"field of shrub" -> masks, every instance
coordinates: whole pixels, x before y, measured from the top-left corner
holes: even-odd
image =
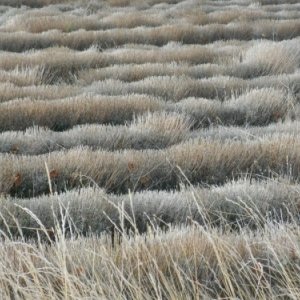
[[[300,299],[300,2],[295,0],[44,0],[0,0],[0,299],[144,299],[204,299]]]

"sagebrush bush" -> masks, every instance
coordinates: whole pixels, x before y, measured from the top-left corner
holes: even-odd
[[[237,65],[238,71],[237,72],[241,73],[241,77],[246,78],[271,75],[276,75],[293,73],[298,67],[300,62],[299,58],[299,54],[298,41],[294,39],[293,41],[277,43],[265,41],[262,41],[255,44],[246,52],[245,57],[242,63],[238,67]]]
[[[263,126],[276,121],[284,119],[287,113],[288,109],[294,109],[294,101],[288,97],[284,91],[280,90],[272,89],[260,89],[256,90],[254,89],[247,93],[243,93],[242,95],[237,98],[234,98],[225,103],[225,109],[223,110],[229,109],[229,113],[234,120],[232,124],[237,125],[247,124],[252,125],[256,125]],[[228,123],[231,124],[230,120]]]
[[[254,89],[243,93],[237,97],[233,95],[230,99],[223,102],[201,98],[190,97],[182,100],[173,105],[169,105],[167,109],[183,112],[193,117],[194,121],[194,128],[205,127],[217,124],[221,124],[225,126],[232,125],[240,126],[245,125],[265,126],[271,123],[281,121],[288,117],[290,113],[294,110],[295,104],[295,100],[282,90],[278,90],[271,88],[266,89]]]
[[[209,125],[221,123],[223,124],[227,122],[223,116],[224,112],[222,103],[219,101],[215,101],[210,99],[190,97],[180,101],[174,105],[169,105],[168,109],[173,110],[190,115],[194,120],[194,128],[208,127]]]

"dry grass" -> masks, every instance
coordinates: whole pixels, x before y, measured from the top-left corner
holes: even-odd
[[[217,299],[299,299],[299,281],[300,138],[300,62],[299,57],[300,7],[297,1],[259,1],[122,0],[88,1],[17,0],[1,2],[0,16],[0,289],[1,299]]]
[[[100,297],[107,299],[118,299],[124,297],[128,299],[192,299],[196,296],[200,298],[230,298],[245,297],[263,299],[276,299],[279,293],[283,297],[292,293],[296,298],[299,294],[298,283],[299,246],[298,241],[299,231],[279,224],[275,225],[268,224],[261,233],[256,235],[246,230],[236,233],[225,232],[221,234],[220,230],[205,228],[196,223],[186,228],[169,227],[167,234],[153,226],[148,228],[148,237],[136,234],[133,238],[122,234],[122,246],[118,245],[118,240],[104,234],[99,237],[79,238],[69,240],[65,239],[63,226],[56,225],[56,243],[51,242],[47,248],[41,244],[29,244],[24,241],[15,242],[6,236],[6,245],[2,247],[1,263],[2,273],[7,275],[2,277],[2,296],[6,298],[13,297],[30,299],[37,296],[49,299],[70,298]],[[42,229],[40,234],[47,233],[46,229]],[[114,241],[114,249],[110,248]]]

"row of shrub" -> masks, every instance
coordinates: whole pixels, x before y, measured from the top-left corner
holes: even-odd
[[[55,100],[42,100],[20,99],[4,103],[0,105],[1,116],[0,127],[3,130],[24,130],[35,125],[48,127],[53,130],[60,131],[65,130],[77,125],[89,123],[110,124],[119,125],[132,120],[135,115],[160,110],[165,105],[163,101],[157,98],[145,95],[140,95],[133,94],[122,96],[94,96],[86,95],[63,99]]]
[[[29,128],[24,132],[12,131],[6,132],[0,135],[0,153],[7,153],[37,155],[50,152],[75,148],[79,146],[87,146],[93,149],[103,149],[111,151],[125,149],[162,149],[181,142],[188,134],[190,129],[193,124],[186,115],[175,113],[157,112],[149,113],[135,117],[131,123],[123,126],[101,125],[94,124],[77,126],[70,130],[62,132],[53,132],[48,129],[39,127]]]
[[[80,95],[84,98],[88,97],[84,93],[101,95],[120,95],[136,93],[139,94],[146,94],[164,98],[164,100],[178,101],[188,97],[203,98],[221,100],[228,100],[233,95],[238,96],[250,89],[272,87],[278,89],[283,89],[296,98],[299,98],[300,85],[299,80],[300,74],[297,70],[295,73],[286,75],[285,74],[268,76],[263,76],[246,80],[239,78],[227,76],[214,76],[209,78],[195,79],[185,75],[177,76],[157,76],[147,77],[139,81],[131,82],[125,82],[118,80],[109,78],[102,81],[95,81],[91,80],[93,75],[87,75],[88,79],[83,79],[81,83],[74,85],[44,85],[16,86],[11,83],[0,83],[0,105],[4,107],[1,103],[16,99],[12,104],[19,101],[23,98],[28,98],[36,100],[58,99]],[[203,77],[203,70],[199,74],[195,73],[195,77]],[[72,75],[66,79],[74,78]],[[22,74],[20,80],[25,77]],[[85,80],[88,85],[85,86]],[[204,70],[204,74],[208,71]]]
[[[273,123],[267,126],[262,127],[260,126],[251,126],[247,127],[233,126],[212,126],[206,129],[201,129],[192,131],[187,137],[187,139],[195,139],[200,138],[204,139],[224,141],[225,140],[239,140],[245,142],[252,140],[260,140],[262,141],[266,139],[273,138],[281,136],[289,136],[294,138],[298,138],[300,126],[299,121],[289,121]]]
[[[165,111],[181,113],[190,117],[194,124],[194,128],[206,127],[213,124],[232,125],[258,125],[262,126],[288,118],[299,118],[299,107],[294,97],[290,93],[272,88],[255,89],[247,91],[236,97],[233,95],[226,101],[213,100],[201,98],[189,97],[175,103],[163,101],[158,95],[152,96],[150,90],[155,94],[171,92],[174,96],[182,93],[184,89],[190,93],[191,80],[186,80],[186,86],[181,81],[181,87],[175,86],[179,81],[165,78],[159,82],[153,79],[153,87],[147,82],[142,84],[150,95],[128,94],[124,91],[125,96],[109,96],[110,93],[122,94],[122,87],[120,83],[120,93],[118,93],[118,87],[111,82],[106,81],[107,91],[103,90],[105,85],[98,82],[92,89],[96,95],[98,89],[108,96],[87,95],[55,100],[40,100],[20,99],[0,104],[0,131],[19,131],[34,126],[46,127],[57,132],[67,130],[77,125],[88,124],[100,124],[123,125],[133,120],[134,116],[156,111]],[[193,86],[201,93],[204,84]],[[168,91],[164,86],[167,82],[170,86]],[[222,90],[224,98],[227,92]]]
[[[136,118],[129,124],[124,126],[100,125],[95,124],[89,125],[80,125],[63,132],[55,132],[43,127],[32,127],[25,130],[27,131],[8,131],[0,134],[0,153],[12,153],[15,155],[37,155],[84,146],[88,147],[93,150],[100,149],[111,151],[130,149],[140,150],[147,149],[163,149],[182,142],[192,139],[203,139],[224,141],[225,140],[239,140],[245,142],[252,140],[259,140],[263,141],[272,138],[282,136],[298,139],[300,126],[299,121],[291,121],[273,123],[265,127],[251,126],[242,128],[239,126],[213,126],[206,129],[190,130],[195,124],[187,115],[174,113],[158,112],[144,114]]]
[[[82,51],[87,49],[96,44],[99,48],[106,49],[130,43],[162,46],[167,44],[171,41],[178,42],[185,44],[206,44],[221,40],[225,40],[234,39],[246,41],[264,38],[274,41],[278,41],[290,39],[297,37],[300,33],[299,20],[262,20],[255,22],[231,23],[227,25],[219,24],[211,24],[203,26],[179,24],[173,25],[165,25],[153,28],[138,27],[131,29],[126,29],[120,28],[101,31],[87,31],[83,30],[66,33],[54,30],[48,32],[35,34],[27,32],[1,32],[0,37],[1,41],[0,50],[4,51],[21,52],[32,49],[43,49],[55,46],[63,46],[68,48]]]
[[[3,0],[1,5],[8,5],[11,7],[17,7],[26,6],[32,8],[41,8],[53,5],[52,6],[59,7],[61,3],[62,8],[67,7],[83,7],[81,6],[94,7],[99,9],[104,6],[111,7],[122,8],[136,4],[134,1],[132,4],[130,0],[119,0],[95,1],[90,2],[92,3],[87,3],[80,1],[74,1],[70,2],[70,0],[64,0],[60,1],[56,0]],[[175,4],[182,2],[182,0],[145,0],[144,3],[148,5],[154,5],[162,3]]]
[[[255,177],[268,177],[289,176],[291,180],[297,180],[300,164],[298,149],[299,141],[292,136],[278,136],[274,135],[267,139],[262,139],[244,141],[226,140],[192,139],[162,150],[146,150],[142,151],[134,150],[112,151],[98,150],[94,151],[83,147],[66,151],[58,151],[36,156],[17,156],[13,154],[0,154],[1,173],[0,171],[1,193],[27,197],[34,196],[49,192],[49,179],[46,172],[45,163],[52,172],[50,178],[53,185],[53,189],[59,192],[78,187],[96,184],[110,192],[117,193],[127,193],[129,189],[133,191],[158,189],[163,190],[169,190],[178,189],[189,182],[193,184],[205,184],[220,185],[225,183],[229,180],[236,179],[247,175]]]
[[[165,11],[149,6],[141,1],[140,6],[130,11],[123,12],[118,9],[110,9],[105,7],[105,2],[99,3],[99,6],[87,5],[80,13],[74,7],[66,5],[47,7],[45,9],[29,13],[25,10],[18,12],[18,14],[10,17],[5,23],[3,27],[3,31],[25,31],[35,33],[39,33],[51,30],[59,30],[63,32],[70,32],[80,30],[105,30],[115,28],[156,27],[169,24],[170,25],[174,24],[174,18],[186,24],[196,25],[219,24],[228,24],[234,22],[238,22],[236,23],[266,20],[290,20],[297,19],[299,15],[298,11],[292,6],[285,6],[286,14],[281,14],[276,11],[267,8],[258,10],[244,6],[240,6],[234,9],[227,5],[219,6],[217,11],[202,4],[204,3],[194,5],[194,10],[187,5],[175,10],[168,9],[169,13],[166,14]],[[66,13],[67,8],[71,11]]]
[[[135,1],[125,0],[111,0],[98,2],[93,0],[91,3],[85,3],[74,1],[71,6],[69,0],[57,1],[59,0],[3,0],[2,5],[8,5],[11,7],[15,7],[26,6],[32,8],[39,8],[46,7],[50,5],[54,5],[59,7],[61,3],[63,8],[69,5],[72,7],[76,7],[80,5],[84,7],[86,6],[92,10],[93,7],[99,9],[105,7],[119,8],[130,7],[140,7]],[[254,1],[245,1],[242,3],[238,3],[240,7],[247,6],[257,3],[261,5],[277,5],[272,9],[276,9],[276,6],[280,7],[283,3],[285,5],[285,9],[290,4],[298,4],[298,0],[290,0],[286,1],[282,0],[262,0],[258,2]],[[153,6],[161,4],[171,4],[176,5],[176,4],[184,2],[183,0],[142,0],[140,4],[141,7],[146,7]],[[220,7],[228,8],[228,2],[221,3],[216,7],[212,7],[211,2],[207,0],[200,4],[205,7],[207,6],[207,10],[214,8],[216,10],[220,9]],[[189,5],[186,7],[189,8]],[[185,6],[182,7],[185,8]]]
[[[167,229],[173,226],[188,226],[195,222],[202,226],[208,226],[231,229],[245,228],[260,229],[268,222],[298,222],[300,209],[300,184],[290,185],[288,178],[271,179],[259,181],[246,179],[230,182],[221,187],[189,187],[180,192],[152,191],[147,191],[119,196],[106,194],[103,190],[96,187],[77,189],[58,195],[45,195],[35,198],[26,199],[8,198],[1,201],[1,228],[10,228],[11,232],[17,233],[17,226],[23,227],[23,233],[30,237],[36,234],[35,230],[42,224],[47,229],[56,228],[56,216],[61,225],[65,214],[70,222],[66,226],[67,232],[76,232],[86,235],[90,232],[98,235],[104,232],[110,233],[114,227],[124,230],[143,233],[153,226]],[[124,220],[122,225],[122,213]]]
[[[300,65],[298,39],[294,39],[289,41],[279,42],[264,41],[243,43],[242,45],[236,45],[232,42],[222,42],[218,50],[218,44],[209,46],[191,45],[183,45],[175,43],[171,43],[161,48],[154,47],[138,48],[129,45],[120,49],[101,52],[95,47],[80,52],[61,47],[55,47],[44,50],[19,54],[7,52],[0,53],[1,81],[10,82],[19,86],[33,84],[56,84],[61,83],[86,85],[98,80],[104,80],[109,78],[128,82],[139,81],[148,77],[169,75],[174,76],[185,75],[194,79],[217,76],[231,76],[246,79],[262,76],[268,76],[294,73]]]

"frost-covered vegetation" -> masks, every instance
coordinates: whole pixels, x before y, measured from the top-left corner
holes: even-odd
[[[300,75],[300,3],[295,0],[231,0],[227,1],[199,0],[62,0],[1,0],[0,6],[0,299],[276,299],[300,299],[300,293]]]

